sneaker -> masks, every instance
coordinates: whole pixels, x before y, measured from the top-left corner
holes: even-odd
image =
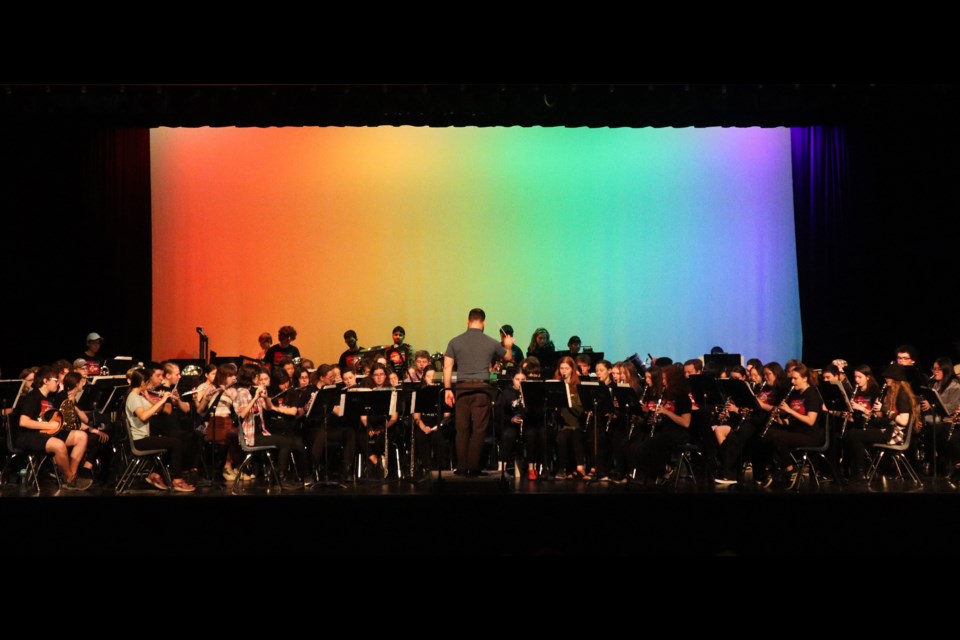
[[[730,479],[723,477],[717,477],[713,480],[717,485],[726,486],[737,484],[738,481],[735,479]]]
[[[187,492],[185,493],[193,492],[196,490],[194,486],[189,484],[184,481],[180,480],[174,480],[173,483],[173,488],[172,486],[174,492]]]
[[[93,483],[92,479],[88,478],[83,478],[78,475],[71,481],[63,483],[62,487],[67,490],[76,491],[83,491],[88,489]]]
[[[168,487],[162,479],[156,474],[152,474],[145,479],[147,483],[155,488],[163,491],[167,491]],[[78,480],[80,479],[78,475]]]

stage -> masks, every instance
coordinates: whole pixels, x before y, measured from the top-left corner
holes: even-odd
[[[481,479],[448,478],[440,482],[361,482],[341,488],[317,488],[271,493],[255,482],[235,495],[219,485],[189,494],[169,494],[146,488],[115,496],[111,487],[99,483],[86,492],[58,492],[52,479],[41,479],[42,491],[21,493],[19,485],[5,485],[0,494],[0,512],[4,518],[3,545],[8,555],[46,554],[54,549],[66,556],[72,540],[81,545],[84,553],[182,555],[420,555],[424,554],[543,555],[588,554],[592,555],[953,554],[960,527],[960,494],[944,480],[926,478],[922,490],[898,481],[875,481],[870,487],[825,485],[816,490],[804,485],[799,492],[770,491],[749,484],[718,488],[682,480],[678,488],[634,484],[620,485],[574,481],[533,482],[509,478],[504,483],[496,473]]]

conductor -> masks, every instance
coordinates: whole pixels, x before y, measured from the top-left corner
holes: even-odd
[[[444,375],[445,401],[448,406],[456,408],[456,448],[458,459],[458,475],[481,476],[480,463],[485,436],[492,414],[492,388],[489,383],[490,363],[499,358],[512,361],[513,336],[505,336],[502,343],[484,334],[485,314],[482,309],[474,308],[469,312],[467,330],[449,341],[444,358]],[[455,363],[457,368],[457,382],[455,395],[452,384],[452,376]]]

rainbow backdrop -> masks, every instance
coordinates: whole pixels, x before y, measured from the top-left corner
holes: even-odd
[[[467,310],[478,305],[486,310],[490,336],[502,322],[514,325],[519,346],[525,350],[535,327],[547,327],[560,350],[573,333],[614,361],[636,352],[683,359],[700,355],[715,345],[765,360],[799,356],[802,347],[794,231],[789,128],[691,129],[444,128],[373,128],[242,128],[154,129],[151,134],[153,221],[153,357],[196,357],[198,345],[194,327],[203,325],[218,355],[255,354],[258,334],[289,323],[297,328],[300,352],[318,362],[335,361],[344,347],[341,336],[348,327],[357,330],[363,347],[389,343],[392,326],[402,324],[413,347],[442,352],[450,338],[465,329]]]

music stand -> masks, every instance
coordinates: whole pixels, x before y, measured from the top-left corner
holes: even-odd
[[[720,353],[718,354],[704,354],[702,359],[705,365],[713,363],[717,365],[718,369],[731,368],[737,366],[742,366],[743,360],[742,354],[724,353]]]
[[[936,482],[937,438],[936,428],[938,424],[942,422],[944,418],[948,417],[950,414],[946,409],[938,392],[934,389],[923,385],[919,387],[918,394],[931,405],[934,411],[933,416],[933,459],[931,463],[933,476],[932,480],[934,487]]]
[[[341,415],[345,418],[359,418],[364,416],[368,418],[385,418],[385,423],[396,410],[396,393],[394,389],[377,390],[366,388],[353,388],[340,395]],[[384,479],[388,479],[389,466],[388,462],[389,448],[389,430],[385,425],[384,432],[385,439],[384,452]],[[369,437],[365,432],[363,437]]]
[[[424,385],[412,392],[411,407],[410,411],[411,416],[415,413],[435,413],[437,422],[433,427],[434,437],[443,437],[440,428],[442,420],[445,394],[443,385]],[[415,463],[415,434],[413,430],[419,428],[411,423],[411,480],[413,480]],[[436,466],[438,472],[437,481],[442,483],[442,472],[443,468],[442,461],[438,461]]]
[[[310,409],[304,416],[304,421],[308,421],[314,413],[318,405],[322,407],[322,424],[320,437],[325,438],[324,449],[324,479],[322,483],[318,482],[311,484],[309,490],[319,485],[344,489],[347,486],[339,482],[331,481],[329,477],[329,459],[328,455],[329,445],[329,417],[333,407],[339,403],[339,399],[342,393],[341,388],[336,385],[326,385],[318,390]],[[345,468],[350,468],[349,464],[345,464]],[[354,475],[354,483],[357,476]]]
[[[845,434],[848,423],[852,420],[853,414],[853,409],[850,397],[847,395],[846,390],[839,381],[835,381],[828,384],[820,384],[818,390],[829,414],[831,412],[842,414],[844,416],[839,435],[839,440],[830,440],[834,442],[842,441]],[[831,462],[835,470],[838,460],[838,447],[831,447],[831,457],[834,458]],[[830,428],[828,423],[826,428]]]
[[[558,410],[571,407],[568,390],[566,384],[560,381],[550,380],[528,381],[521,382],[521,395],[524,405],[527,409],[541,412],[545,438],[546,436],[548,410]],[[546,468],[546,460],[541,464]],[[548,457],[545,449],[544,458]]]
[[[130,356],[116,356],[109,360],[105,361],[101,368],[101,373],[105,366],[109,371],[120,374],[125,376],[126,372],[134,366],[133,358]],[[136,364],[141,367],[143,363],[139,362]]]
[[[608,413],[613,411],[613,399],[608,386],[600,382],[581,382],[577,387],[583,406],[592,406],[594,429],[593,445],[594,453],[594,470],[599,469],[598,458],[598,434],[599,428],[598,417],[600,412]]]
[[[90,378],[82,391],[77,398],[76,403],[76,407],[86,412],[93,410],[95,405],[103,406],[103,402],[110,394],[113,388],[120,386],[126,386],[128,382],[125,375],[118,375],[114,376],[94,376]]]
[[[11,380],[0,380],[0,408],[2,411],[3,421],[7,428],[10,428],[10,416],[12,411],[8,413],[7,409],[12,409],[16,407],[24,387],[25,383],[22,379],[15,379]]]
[[[712,377],[707,375],[696,374],[690,376],[687,380],[694,399],[700,409],[705,409],[707,405],[711,404],[716,405],[721,405],[725,403],[725,399],[717,383],[718,379]]]

